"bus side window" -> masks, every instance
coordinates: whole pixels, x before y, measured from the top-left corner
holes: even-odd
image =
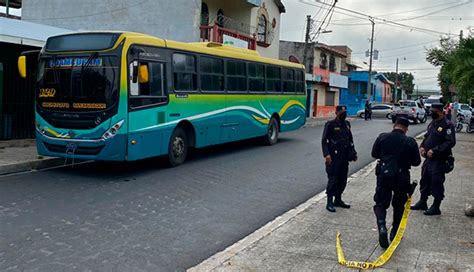
[[[165,77],[164,64],[157,62],[140,62],[138,67],[145,65],[148,71],[148,75],[147,80],[137,81],[137,83],[133,83],[133,81],[130,81],[131,90],[130,91],[131,99],[130,99],[132,107],[138,107],[152,105],[161,103],[166,102],[167,99],[165,91]],[[142,72],[146,69],[142,69],[138,72]]]
[[[227,90],[231,92],[246,92],[247,90],[246,74],[245,67],[245,62],[241,61],[226,60],[226,68],[227,86]]]
[[[249,86],[249,90],[252,92],[265,92],[265,80],[264,65],[255,63],[248,63],[248,68]]]
[[[211,57],[200,57],[200,70],[199,68],[201,83],[201,90],[206,91],[224,91],[224,63],[223,59]]]
[[[287,92],[294,93],[295,91],[295,85],[294,70],[290,69],[284,69],[286,68],[282,69],[282,76],[283,88],[283,92]]]
[[[172,58],[173,68],[173,81],[174,89],[180,91],[193,91],[197,90],[197,80],[196,57],[193,55],[183,54],[179,53],[175,53]]]
[[[303,72],[302,70],[296,70],[295,73],[296,91],[298,93],[304,93],[305,91],[305,84]]]
[[[281,92],[281,70],[279,67],[273,66],[268,65],[267,67],[266,65],[266,90],[269,92]]]

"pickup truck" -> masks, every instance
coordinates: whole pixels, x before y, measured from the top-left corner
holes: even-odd
[[[419,101],[413,100],[401,100],[394,105],[392,114],[391,115],[392,122],[394,123],[398,117],[403,117],[408,119],[416,123],[420,122],[424,124],[427,120],[427,115],[425,110]]]

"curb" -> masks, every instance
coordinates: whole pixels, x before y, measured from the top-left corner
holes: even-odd
[[[283,225],[295,217],[323,199],[326,198],[325,191],[323,191],[305,202],[277,217],[252,233],[222,251],[217,253],[193,267],[186,270],[190,272],[210,271],[215,269],[226,262],[241,251],[251,246]],[[348,179],[348,184],[352,182],[354,179],[368,176],[375,168],[377,161],[373,161],[352,175]]]
[[[31,161],[23,162],[12,164],[4,165],[0,166],[0,176],[5,175],[12,174],[34,170],[38,170],[46,168],[54,167],[63,165],[64,163],[64,159],[62,158],[48,158],[44,159],[40,159]]]

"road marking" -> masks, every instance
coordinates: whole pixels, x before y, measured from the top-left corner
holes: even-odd
[[[290,220],[306,210],[326,197],[325,190],[293,209],[288,211],[269,222],[251,234],[245,237],[239,241],[228,247],[224,250],[215,254],[197,265],[186,270],[192,272],[205,271],[209,271],[214,269],[226,262],[241,251],[249,247],[274,231],[286,223]],[[348,179],[348,183],[357,178],[362,178],[366,177],[375,169],[377,161],[373,161],[352,175]]]

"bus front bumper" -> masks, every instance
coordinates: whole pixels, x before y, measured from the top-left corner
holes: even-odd
[[[107,139],[80,139],[58,138],[46,135],[37,130],[36,133],[36,142],[38,154],[43,156],[71,158],[82,160],[118,161],[122,161],[126,160],[125,152],[126,146],[126,134],[118,134],[111,138]]]

